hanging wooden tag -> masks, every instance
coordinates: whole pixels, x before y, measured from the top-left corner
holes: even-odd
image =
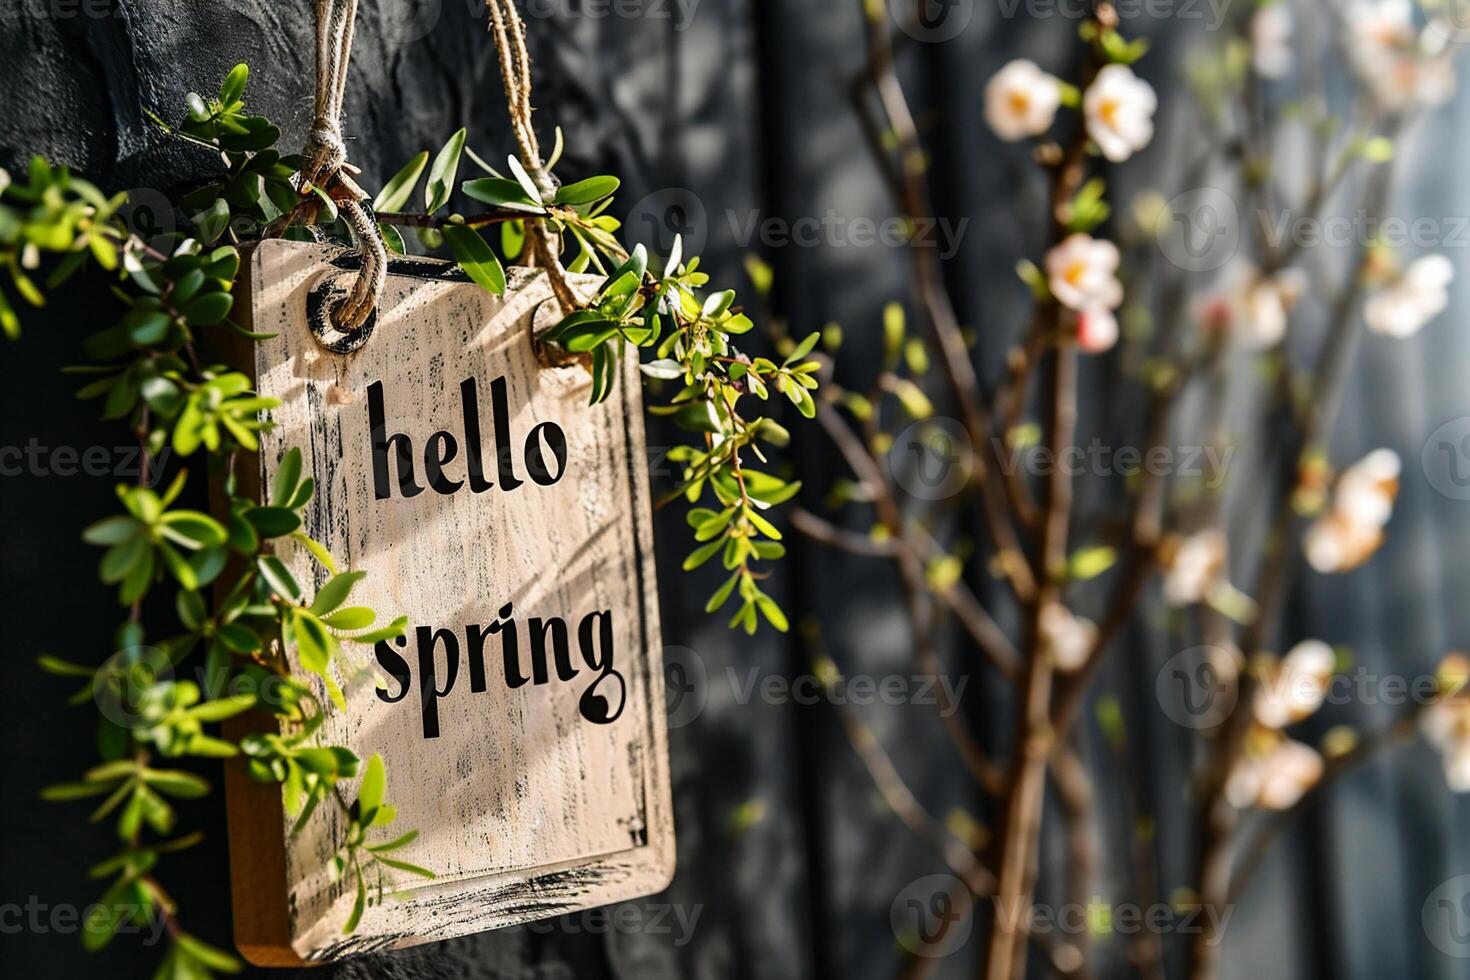
[[[356,653],[376,660],[386,691],[367,683],[349,693],[349,712],[329,712],[322,741],[384,756],[398,818],[389,837],[415,827],[421,836],[393,857],[435,870],[435,881],[401,875],[399,896],[369,906],[352,936],[343,934],[356,889],[327,874],[342,828],[337,812],[325,806],[292,838],[279,787],[255,782],[235,766],[228,781],[236,944],[257,965],[277,965],[421,943],[576,911],[657,892],[673,875],[674,853],[648,480],[637,367],[626,358],[609,400],[591,408],[589,374],[579,367],[546,368],[537,361],[528,331],[552,295],[544,275],[512,269],[504,297],[490,296],[449,263],[395,257],[370,341],[345,357],[322,350],[307,322],[325,298],[351,281],[357,257],[327,246],[267,240],[247,262],[252,329],[277,335],[252,346],[258,393],[281,400],[260,450],[259,485],[269,487],[281,456],[295,446],[318,489],[304,529],[332,552],[340,568],[368,572],[352,601],[410,619],[406,638]],[[321,586],[325,575],[302,548],[282,555],[299,580]]]

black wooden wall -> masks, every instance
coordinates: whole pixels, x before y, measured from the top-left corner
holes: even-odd
[[[660,593],[669,655],[698,683],[672,731],[680,872],[668,893],[634,905],[633,928],[609,928],[594,916],[468,938],[319,971],[343,977],[878,977],[894,975],[903,961],[888,915],[907,884],[942,869],[886,811],[849,749],[830,707],[764,703],[741,694],[749,679],[805,673],[810,653],[794,638],[733,635],[701,613],[711,582],[677,573],[687,536],[679,514],[659,515]],[[717,281],[741,286],[741,231],[753,217],[892,216],[848,95],[864,56],[858,0],[543,0],[530,6],[540,126],[562,125],[570,142],[564,175],[622,174],[620,205],[642,222],[652,216],[707,230],[705,253]],[[312,4],[261,0],[212,5],[181,0],[9,0],[0,22],[0,166],[16,168],[37,151],[147,202],[164,202],[212,167],[207,155],[162,137],[142,112],[176,113],[185,91],[210,89],[236,61],[251,63],[250,103],[282,125],[285,145],[299,142],[310,119]],[[1413,748],[1350,779],[1304,821],[1231,925],[1229,977],[1466,978],[1470,965],[1429,948],[1419,924],[1420,904],[1438,882],[1470,870],[1469,809],[1446,796],[1434,756]],[[85,660],[105,652],[116,612],[76,531],[83,518],[110,508],[111,479],[51,475],[0,480],[0,634],[5,640],[1,903],[86,904],[97,890],[83,871],[107,846],[82,809],[37,803],[38,787],[76,772],[91,760],[86,710],[63,707],[64,688],[29,666],[41,651]],[[1292,613],[1302,629],[1354,646],[1360,660],[1381,671],[1424,671],[1450,646],[1470,641],[1467,505],[1436,494],[1416,471],[1419,447],[1436,424],[1470,411],[1462,374],[1470,354],[1457,310],[1423,343],[1373,349],[1355,376],[1341,452],[1393,444],[1409,463],[1394,539],[1369,573],[1301,590]],[[1024,316],[1025,296],[1007,270],[1038,242],[1039,191],[980,121],[980,91],[989,72],[1022,51],[1059,70],[1074,31],[1067,19],[1002,17],[1001,7],[961,0],[945,8],[969,21],[954,40],[906,45],[903,72],[935,160],[936,214],[970,222],[949,268],[958,304],[982,336],[981,371],[996,376],[1000,337]],[[502,157],[511,149],[484,13],[473,0],[363,0],[346,105],[351,157],[371,187],[462,124],[481,155]],[[848,673],[912,674],[911,653],[891,569],[796,542],[778,583],[794,619],[821,622],[828,651]],[[755,242],[777,271],[776,310],[804,330],[835,319],[847,327],[841,372],[860,380],[877,361],[881,306],[908,299],[908,257],[888,246],[786,247]],[[54,368],[76,358],[78,337],[110,312],[106,295],[73,288],[28,320],[24,340],[4,347],[0,446],[88,446],[128,440],[102,431]],[[1157,716],[1152,685],[1168,641],[1129,636],[1101,681],[1138,712],[1137,761],[1161,824],[1160,871],[1166,897],[1192,867],[1181,773],[1189,736]],[[933,812],[977,806],[931,707],[872,705],[861,712]],[[123,940],[100,959],[58,929],[11,929],[0,930],[7,975],[145,977],[157,953]],[[1468,102],[1444,109],[1409,154],[1403,213],[1470,214],[1459,157]],[[186,813],[211,833],[205,846],[167,865],[190,925],[211,940],[227,939],[226,858],[220,812],[211,804]],[[1163,133],[1188,133],[1195,121],[1174,95],[1192,24],[1135,24],[1161,42],[1142,68],[1164,95]],[[956,677],[970,675],[964,710],[994,737],[1008,728],[968,649],[947,650]],[[1088,733],[1107,841],[1124,834],[1118,771]],[[820,492],[838,469],[829,449],[804,435],[792,450],[796,469]],[[1131,178],[1146,183],[1177,163],[1162,137]],[[971,975],[981,947],[978,932],[938,975]],[[1101,893],[1113,892],[1126,871],[1116,847],[1105,844]],[[1105,975],[1129,975],[1116,943],[1104,957]]]

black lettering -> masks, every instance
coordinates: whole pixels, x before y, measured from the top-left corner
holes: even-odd
[[[548,682],[546,647],[546,636],[550,632],[557,669],[558,680],[565,682],[576,676],[576,668],[571,665],[566,623],[561,618],[546,620],[534,617],[529,623],[533,679],[535,684],[542,685]]]
[[[479,417],[477,385],[474,377],[464,379],[460,386],[467,466],[469,482],[472,492],[481,493],[493,488],[493,484],[484,478],[483,461],[483,451]]]
[[[496,447],[498,482],[502,490],[511,491],[522,485],[523,481],[516,477],[514,472],[510,428],[510,412],[508,402],[506,383],[504,377],[500,377],[491,382],[491,389],[494,435]]]
[[[553,422],[542,422],[535,426],[528,435],[524,447],[525,462],[532,481],[541,486],[548,486],[558,483],[565,471],[567,456],[567,442],[563,430]],[[556,463],[555,475],[551,474],[545,462],[545,448],[550,448]],[[542,434],[545,430],[544,447]]]
[[[435,738],[439,737],[439,724],[437,700],[448,695],[452,690],[456,681],[459,664],[459,648],[457,638],[453,632],[445,629],[435,630],[426,626],[419,626],[416,631],[418,655],[419,683],[424,738]],[[446,655],[446,680],[442,690],[436,685],[436,667],[434,653],[441,638],[444,642]]]
[[[520,672],[516,626],[513,618],[513,604],[507,603],[498,613],[499,620],[487,629],[492,633],[502,633],[503,674],[507,688],[516,689],[525,685],[530,680]]]
[[[397,703],[407,695],[411,681],[411,669],[406,660],[385,641],[379,641],[375,646],[376,659],[383,670],[398,682],[399,688],[397,694],[389,694],[385,689],[378,689],[376,693],[379,699],[387,703]],[[408,641],[402,636],[394,638],[394,643],[404,647]]]
[[[443,495],[452,494],[464,485],[464,481],[451,480],[444,475],[443,466],[454,460],[457,456],[458,446],[452,435],[445,431],[439,431],[429,438],[425,448],[425,467],[426,477],[431,487],[437,492]]]
[[[579,625],[578,636],[581,655],[588,667],[600,673],[596,680],[584,691],[579,701],[579,713],[587,720],[595,724],[611,724],[621,715],[626,701],[626,681],[615,668],[614,634],[611,611],[598,611],[586,615]]]
[[[398,467],[398,482],[400,493],[406,498],[411,498],[423,492],[423,488],[415,482],[412,458],[413,452],[412,442],[406,434],[386,435],[386,425],[382,381],[371,383],[368,390],[369,416],[372,446],[375,498],[381,500],[390,498],[388,448],[394,446]]]

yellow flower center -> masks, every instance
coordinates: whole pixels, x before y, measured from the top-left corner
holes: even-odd
[[[1008,103],[1011,110],[1014,114],[1019,115],[1023,114],[1029,109],[1030,101],[1028,94],[1020,90],[1011,90],[1008,95]]]

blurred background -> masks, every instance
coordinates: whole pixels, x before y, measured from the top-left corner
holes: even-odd
[[[701,612],[715,581],[678,572],[688,541],[682,513],[658,514],[661,603],[668,664],[679,870],[672,887],[616,919],[581,915],[327,967],[312,975],[392,977],[890,977],[915,969],[912,917],[948,869],[893,816],[847,740],[843,716],[869,728],[924,806],[958,834],[982,833],[991,815],[962,769],[936,710],[916,697],[843,705],[760,694],[764,680],[803,678],[824,655],[849,677],[915,677],[908,621],[891,562],[845,556],[795,535],[773,587],[798,629],[746,638]],[[898,215],[853,98],[870,58],[861,0],[534,0],[527,5],[540,129],[566,132],[564,175],[620,174],[629,238],[654,244],[681,230],[717,283],[750,291],[744,258],[755,253],[774,271],[769,310],[800,335],[834,321],[844,328],[836,379],[864,389],[882,358],[882,310],[893,302],[914,310],[909,248],[864,235],[855,219],[881,226]],[[174,119],[187,91],[210,91],[237,61],[251,64],[250,107],[281,125],[283,147],[299,146],[311,118],[312,5],[254,0],[14,0],[0,16],[0,166],[16,171],[37,152],[145,205],[152,221],[173,222],[169,203],[216,166],[207,153],[167,139],[146,119],[149,109]],[[1461,935],[1426,932],[1426,905],[1436,893],[1462,902],[1470,872],[1470,800],[1448,794],[1439,755],[1418,743],[1394,750],[1336,783],[1292,825],[1229,920],[1224,977],[1470,978],[1470,908]],[[1332,458],[1346,463],[1379,446],[1396,449],[1405,465],[1389,541],[1368,566],[1348,576],[1298,579],[1282,635],[1341,644],[1375,680],[1431,675],[1444,653],[1470,641],[1470,507],[1440,467],[1470,464],[1424,451],[1436,429],[1470,415],[1463,286],[1457,282],[1449,309],[1411,342],[1364,341],[1348,381]],[[1074,71],[1082,11],[1061,3],[922,0],[890,18],[898,71],[931,163],[928,182],[944,273],[985,384],[994,384],[1033,304],[1013,268],[1045,247],[1045,186],[1025,147],[1001,143],[983,123],[983,86],[1000,65],[1022,55],[1061,75]],[[112,594],[97,582],[77,517],[109,508],[113,478],[30,474],[1,481],[0,631],[6,640],[0,904],[86,905],[98,889],[84,874],[107,845],[80,807],[39,804],[39,786],[84,768],[93,757],[87,711],[64,706],[65,687],[32,668],[40,652],[81,659],[107,647],[116,616]],[[350,157],[371,189],[461,125],[487,160],[513,150],[484,9],[472,0],[363,0],[351,66],[345,127]],[[1188,777],[1198,735],[1160,706],[1160,673],[1181,648],[1163,614],[1147,605],[1094,684],[1127,718],[1127,751],[1112,751],[1089,710],[1077,746],[1096,790],[1097,901],[1107,909],[1140,893],[1134,843],[1142,837],[1159,902],[1186,900],[1197,848]],[[1148,190],[1171,200],[1214,179],[1190,170],[1209,125],[1189,90],[1248,8],[1244,0],[1162,0],[1119,7],[1122,32],[1153,44],[1135,70],[1160,93],[1155,141],[1110,176],[1120,237],[1128,200]],[[75,287],[28,317],[0,391],[0,446],[91,447],[102,429],[55,368],[76,359],[79,336],[109,309],[105,290]],[[1463,177],[1470,99],[1459,94],[1429,112],[1399,139],[1391,214],[1443,222],[1435,247],[1466,280],[1470,185]],[[158,955],[125,939],[95,958],[63,930],[10,927],[0,929],[4,965],[18,976],[147,976]],[[184,812],[210,836],[167,869],[195,932],[223,945],[230,929],[222,799]],[[964,717],[999,756],[1013,724],[1002,685],[953,629],[940,652]],[[1303,3],[1291,56],[1335,94],[1351,84],[1330,40],[1338,10],[1328,1]],[[1102,361],[1084,365],[1082,439],[1124,431],[1130,396],[1102,383]],[[797,428],[791,463],[815,512],[844,468],[827,442]],[[990,909],[962,910],[930,975],[975,975]],[[1372,729],[1401,710],[1378,694],[1331,703],[1305,726],[1312,740],[1340,724]],[[1129,977],[1136,943],[1092,910],[1095,975]],[[1067,850],[1050,821],[1038,901],[1060,902]],[[1261,493],[1260,461],[1242,446],[1228,508],[1247,508]],[[1147,241],[1130,253],[1205,290],[1218,270],[1178,270]],[[1286,127],[1279,153],[1287,160],[1307,158],[1321,134]],[[1000,587],[977,556],[963,572],[982,602],[1000,598]],[[1161,935],[1168,976],[1180,975],[1186,938]],[[851,503],[826,516],[862,533],[872,518]],[[1351,244],[1321,251],[1326,270],[1349,268]],[[1261,528],[1246,520],[1238,548],[1261,548]],[[1350,210],[1364,176],[1344,181],[1340,206]],[[959,534],[979,535],[978,517],[959,513]],[[649,445],[671,444],[652,421]]]

